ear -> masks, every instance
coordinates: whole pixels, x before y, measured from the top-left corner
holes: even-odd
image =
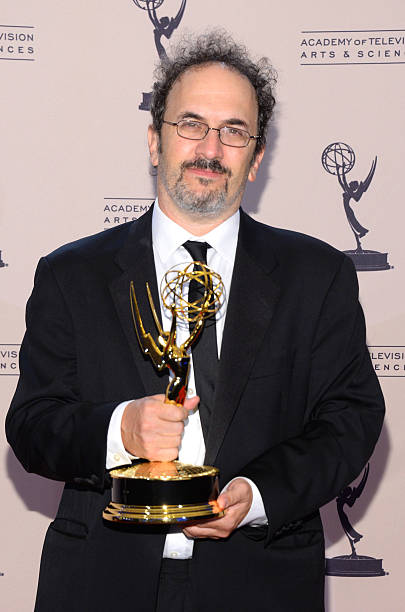
[[[151,163],[153,167],[157,167],[159,160],[159,136],[157,132],[151,124],[148,128],[148,143]]]
[[[253,183],[256,179],[257,172],[263,158],[265,150],[264,146],[260,151],[255,154],[254,160],[250,168],[248,176],[248,180]]]

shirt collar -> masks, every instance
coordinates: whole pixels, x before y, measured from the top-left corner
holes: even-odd
[[[182,244],[188,240],[194,240],[206,242],[218,252],[220,256],[233,263],[235,255],[237,243],[240,220],[240,214],[238,209],[234,214],[212,230],[206,234],[201,236],[195,236],[185,229],[167,217],[160,209],[156,198],[152,219],[152,237],[154,248],[156,248],[162,262],[165,263],[169,258]]]

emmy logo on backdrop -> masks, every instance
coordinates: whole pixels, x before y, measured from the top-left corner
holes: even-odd
[[[8,264],[3,261],[2,258],[2,252],[0,249],[0,268],[5,267],[9,266],[8,265]]]
[[[176,16],[169,18],[168,16],[158,17],[156,10],[163,4],[164,0],[133,0],[136,5],[143,10],[146,10],[154,28],[153,33],[157,52],[161,60],[167,58],[166,51],[162,43],[162,37],[170,39],[174,31],[179,25],[183,16],[187,0],[182,0],[181,4]],[[143,99],[139,106],[139,110],[150,110],[152,93],[143,93]]]
[[[150,331],[144,327],[133,282],[130,287],[130,299],[134,326],[142,353],[150,358],[157,372],[168,368],[172,376],[166,390],[165,404],[183,404],[186,397],[190,363],[190,348],[204,331],[205,322],[212,318],[222,305],[224,297],[224,287],[220,276],[201,262],[185,263],[184,270],[174,266],[165,274],[160,291],[163,305],[171,314],[171,329],[164,332],[159,320],[148,283],[146,288],[149,304],[158,334],[156,342]],[[218,477],[219,471],[216,467],[185,464],[176,460],[163,462],[140,459],[130,466],[112,470],[110,474],[112,481],[112,500],[103,513],[103,518],[114,523],[173,524],[222,516],[223,512],[216,502],[219,492]],[[187,325],[190,335],[179,347],[176,342],[177,320]],[[193,301],[188,301],[190,282],[196,282],[200,287],[199,297]]]
[[[351,548],[351,554],[334,557],[326,560],[326,575],[333,576],[359,577],[382,576],[387,574],[382,567],[382,559],[376,559],[372,557],[357,554],[355,545],[364,536],[356,531],[350,522],[344,508],[345,505],[352,507],[361,495],[366,484],[369,471],[369,463],[365,468],[360,482],[357,487],[348,486],[342,489],[336,500],[338,514],[343,529],[349,541]]]
[[[348,250],[344,251],[352,260],[357,271],[368,271],[387,270],[391,268],[387,260],[388,254],[372,250],[366,250],[362,248],[361,239],[367,234],[369,230],[362,226],[358,220],[351,206],[351,199],[358,203],[369,187],[375,173],[377,162],[377,156],[373,161],[369,172],[364,181],[359,181],[355,180],[348,182],[346,177],[353,168],[355,163],[355,154],[352,148],[347,144],[340,142],[336,142],[327,146],[322,153],[322,165],[327,172],[338,177],[339,184],[343,191],[342,195],[344,208],[348,223],[355,237],[357,248],[353,250]]]

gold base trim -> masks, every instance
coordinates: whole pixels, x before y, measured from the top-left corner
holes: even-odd
[[[224,516],[224,511],[219,508],[218,504],[214,501],[206,504],[173,505],[151,506],[133,506],[111,502],[106,508],[103,513],[103,519],[114,522],[132,523],[169,524],[183,523],[205,519],[219,518]]]
[[[180,462],[176,460],[168,462],[146,461],[130,466],[126,466],[121,468],[117,468],[110,471],[110,476],[114,478],[124,478],[148,480],[174,481],[189,480],[202,477],[218,475],[219,471],[217,468],[210,466],[197,466]]]

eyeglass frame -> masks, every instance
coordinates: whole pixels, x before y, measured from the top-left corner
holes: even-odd
[[[220,141],[224,146],[228,146],[234,148],[244,148],[249,145],[251,140],[258,140],[261,136],[254,136],[250,135],[248,131],[240,128],[234,128],[246,133],[249,138],[245,145],[232,145],[224,143],[221,138],[221,131],[225,128],[232,128],[232,126],[225,125],[220,128],[209,127],[207,123],[192,119],[182,119],[177,122],[173,122],[162,119],[162,123],[164,123],[172,126],[176,126],[176,131],[178,136],[185,139],[195,141],[201,141],[205,139],[208,134],[210,130],[218,132],[218,136]],[[186,136],[179,134],[178,127],[179,123],[190,121],[197,123],[201,125],[206,126],[206,131],[205,135],[201,138],[190,138]]]

